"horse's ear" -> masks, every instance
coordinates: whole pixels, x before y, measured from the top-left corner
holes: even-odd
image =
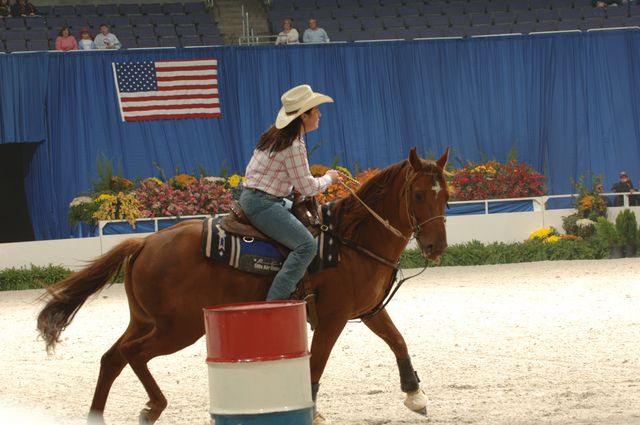
[[[438,168],[444,171],[448,161],[449,152],[449,148],[448,146],[445,152],[441,157],[441,158],[437,160],[437,164]]]
[[[419,172],[422,168],[422,160],[421,160],[416,152],[416,148],[414,146],[410,151],[409,157],[409,161],[411,165],[415,172]]]

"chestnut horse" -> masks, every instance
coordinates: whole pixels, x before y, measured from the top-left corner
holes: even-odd
[[[149,401],[139,415],[141,423],[154,423],[168,404],[146,364],[156,356],[171,354],[196,342],[204,333],[203,306],[264,300],[272,278],[242,272],[206,259],[200,254],[202,221],[189,220],[143,238],[128,239],[93,261],[85,268],[48,289],[47,302],[38,317],[38,328],[48,350],[54,349],[62,331],[69,325],[84,302],[108,284],[122,266],[126,267],[124,284],[130,311],[130,322],[123,334],[102,357],[99,375],[90,409],[90,418],[101,422],[109,392],[113,382],[128,363],[148,393]],[[444,213],[449,193],[444,179],[448,151],[437,161],[420,159],[413,147],[408,159],[381,170],[353,194],[332,204],[331,212],[339,236],[350,243],[341,246],[341,258],[338,266],[311,275],[311,285],[317,292],[316,304],[318,323],[313,335],[310,361],[312,392],[315,401],[319,382],[333,346],[348,321],[371,312],[382,303],[392,284],[399,258],[413,233],[425,259],[438,259],[447,246]],[[420,388],[404,339],[384,308],[379,313],[362,319],[366,326],[387,343],[395,355],[400,373],[401,389],[407,394],[405,405],[413,411],[426,414],[426,395]],[[316,412],[313,424],[330,423]]]

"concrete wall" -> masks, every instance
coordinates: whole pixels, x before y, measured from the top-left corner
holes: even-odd
[[[552,226],[562,233],[562,218],[576,212],[572,209],[560,209],[481,215],[453,216],[447,218],[447,236],[449,245],[476,240],[484,243],[499,242],[518,242],[527,239],[531,232],[542,227]],[[145,237],[145,233],[137,235],[113,235],[100,237],[0,244],[0,269],[28,267],[32,265],[44,266],[51,265],[60,265],[76,270],[83,267],[86,262],[107,251],[121,241],[130,237]],[[622,208],[609,207],[608,218],[613,221]],[[640,219],[640,207],[631,207],[635,214]]]

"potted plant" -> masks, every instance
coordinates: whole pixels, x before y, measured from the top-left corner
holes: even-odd
[[[617,229],[615,225],[607,220],[605,217],[599,217],[596,226],[596,231],[597,239],[605,246],[609,248],[610,252],[610,258],[622,258],[624,254]]]
[[[637,221],[634,212],[628,209],[624,209],[616,218],[615,226],[620,239],[620,242],[624,249],[626,257],[634,257],[636,254],[637,247],[636,243],[638,230]]]

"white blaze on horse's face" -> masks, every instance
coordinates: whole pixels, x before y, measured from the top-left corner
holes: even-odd
[[[438,180],[435,180],[434,184],[431,189],[435,192],[435,196],[437,197],[439,193],[442,189],[440,185]]]

